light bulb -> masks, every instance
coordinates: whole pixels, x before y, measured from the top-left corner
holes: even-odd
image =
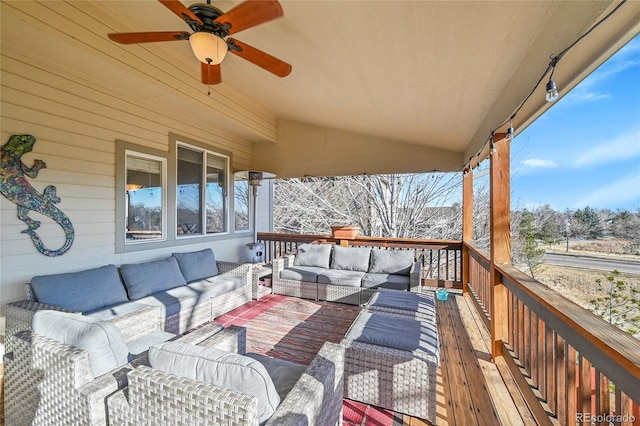
[[[549,102],[553,102],[558,99],[559,95],[559,92],[558,92],[556,83],[552,80],[550,79],[547,84],[546,87],[546,101]]]
[[[509,125],[511,126],[507,129],[506,138],[506,139],[510,141],[513,139],[514,135],[514,129],[512,125]]]

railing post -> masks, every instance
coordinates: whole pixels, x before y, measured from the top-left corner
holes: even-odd
[[[501,354],[503,341],[508,341],[508,310],[507,289],[501,281],[500,275],[496,269],[496,265],[511,264],[510,221],[510,149],[509,142],[502,134],[493,136],[491,141],[492,145],[490,160],[490,231],[491,235],[490,252],[491,256],[490,275],[491,300],[492,308],[491,326],[492,350],[492,355],[494,359]]]
[[[465,243],[473,241],[473,171],[469,168],[464,171],[463,176],[462,216],[462,238],[463,242],[462,253],[462,269],[463,293],[468,293],[468,283],[470,282],[469,259],[469,251],[467,246]]]

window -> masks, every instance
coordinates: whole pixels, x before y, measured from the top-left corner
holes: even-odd
[[[166,183],[166,159],[129,151],[125,152],[125,193],[126,197],[125,208],[125,244],[155,240],[162,240],[166,238],[166,193],[165,189]]]
[[[227,232],[227,183],[228,157],[220,155],[194,147],[180,144],[177,148],[177,180],[176,207],[177,233],[179,237],[207,234],[214,234]]]
[[[236,175],[234,182],[234,201],[235,231],[250,231],[249,212],[249,186],[247,180]]]

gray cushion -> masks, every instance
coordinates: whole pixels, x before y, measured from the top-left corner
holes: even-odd
[[[371,252],[371,264],[368,272],[375,273],[406,275],[408,276],[414,263],[414,253],[410,250],[387,250],[373,249]]]
[[[304,365],[289,361],[271,357],[253,353],[247,353],[246,356],[256,360],[264,366],[272,380],[281,400],[284,400],[288,394],[305,371],[307,367]]]
[[[368,307],[377,307],[399,309],[422,314],[422,316],[432,318],[435,322],[436,312],[434,293],[428,293],[418,294],[410,292],[379,289],[368,302]]]
[[[294,260],[294,266],[309,266],[325,268],[329,268],[331,251],[332,246],[327,244],[301,244],[298,248]]]
[[[228,274],[223,274],[187,284],[187,287],[207,295],[208,297],[213,298],[241,288],[247,284],[246,277],[235,276]]]
[[[101,267],[78,272],[32,277],[31,286],[39,302],[74,311],[84,312],[128,301],[127,295],[116,266],[111,265]]]
[[[129,362],[136,356],[148,350],[151,346],[159,344],[170,340],[177,335],[168,332],[162,331],[158,331],[143,336],[133,341],[128,344],[129,356]]]
[[[405,275],[388,274],[366,273],[362,280],[362,286],[366,288],[389,288],[399,290],[409,290],[410,282],[410,278]]]
[[[41,310],[36,312],[33,317],[32,324],[33,331],[37,334],[42,335],[62,343],[70,345],[88,352],[93,376],[97,377],[127,363],[129,351],[122,334],[118,328],[111,323],[78,314],[58,312],[58,311]]]
[[[258,401],[258,419],[261,424],[270,418],[280,402],[280,398],[271,378],[263,365],[255,360],[245,356],[220,350],[215,348],[209,348],[174,342],[167,342],[149,349],[149,361],[151,366],[165,372],[209,384],[216,387],[234,390],[249,395],[255,396]]]
[[[294,266],[296,267],[286,268],[280,272],[280,278],[285,279],[292,280],[309,282],[313,283],[317,282],[318,274],[323,272],[327,269],[325,268],[309,266]]]
[[[202,291],[195,290],[187,285],[156,293],[136,301],[139,303],[153,306],[157,306],[161,308],[161,315],[168,317],[178,314],[182,311],[190,309],[202,303],[210,303],[211,297]]]
[[[394,348],[409,351],[414,351],[418,350],[434,356],[439,360],[439,341],[435,323],[428,321],[419,321],[409,317],[403,317],[372,313],[363,310],[355,320],[345,338],[351,340],[390,348]]]
[[[334,246],[331,267],[333,269],[359,271],[366,272],[369,267],[371,248],[367,247],[348,247]]]
[[[361,287],[361,281],[365,273],[358,271],[340,270],[328,269],[319,274],[317,279],[319,284],[326,284],[356,287]]]
[[[213,250],[209,248],[199,251],[184,253],[173,253],[173,257],[177,259],[179,267],[185,279],[188,283],[200,280],[206,278],[218,275],[218,269]]]
[[[131,313],[143,308],[146,308],[148,305],[143,304],[135,302],[127,302],[116,305],[105,307],[100,308],[95,310],[85,312],[84,315],[92,317],[101,320],[105,321],[109,321],[117,317]]]
[[[135,300],[159,292],[180,286],[186,285],[186,281],[181,272],[176,258],[172,256],[164,259],[150,262],[135,264],[126,264],[121,266],[120,270],[130,299]]]

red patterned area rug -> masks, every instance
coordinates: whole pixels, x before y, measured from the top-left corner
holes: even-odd
[[[247,330],[247,351],[305,364],[309,364],[315,356],[325,341],[339,343],[360,311],[361,307],[336,303],[314,301],[277,295],[266,295],[258,301],[250,302],[216,319],[216,322],[226,326],[231,325],[245,326]],[[344,426],[364,425],[369,426],[394,426],[403,424],[403,416],[386,410],[345,399],[344,408]]]

